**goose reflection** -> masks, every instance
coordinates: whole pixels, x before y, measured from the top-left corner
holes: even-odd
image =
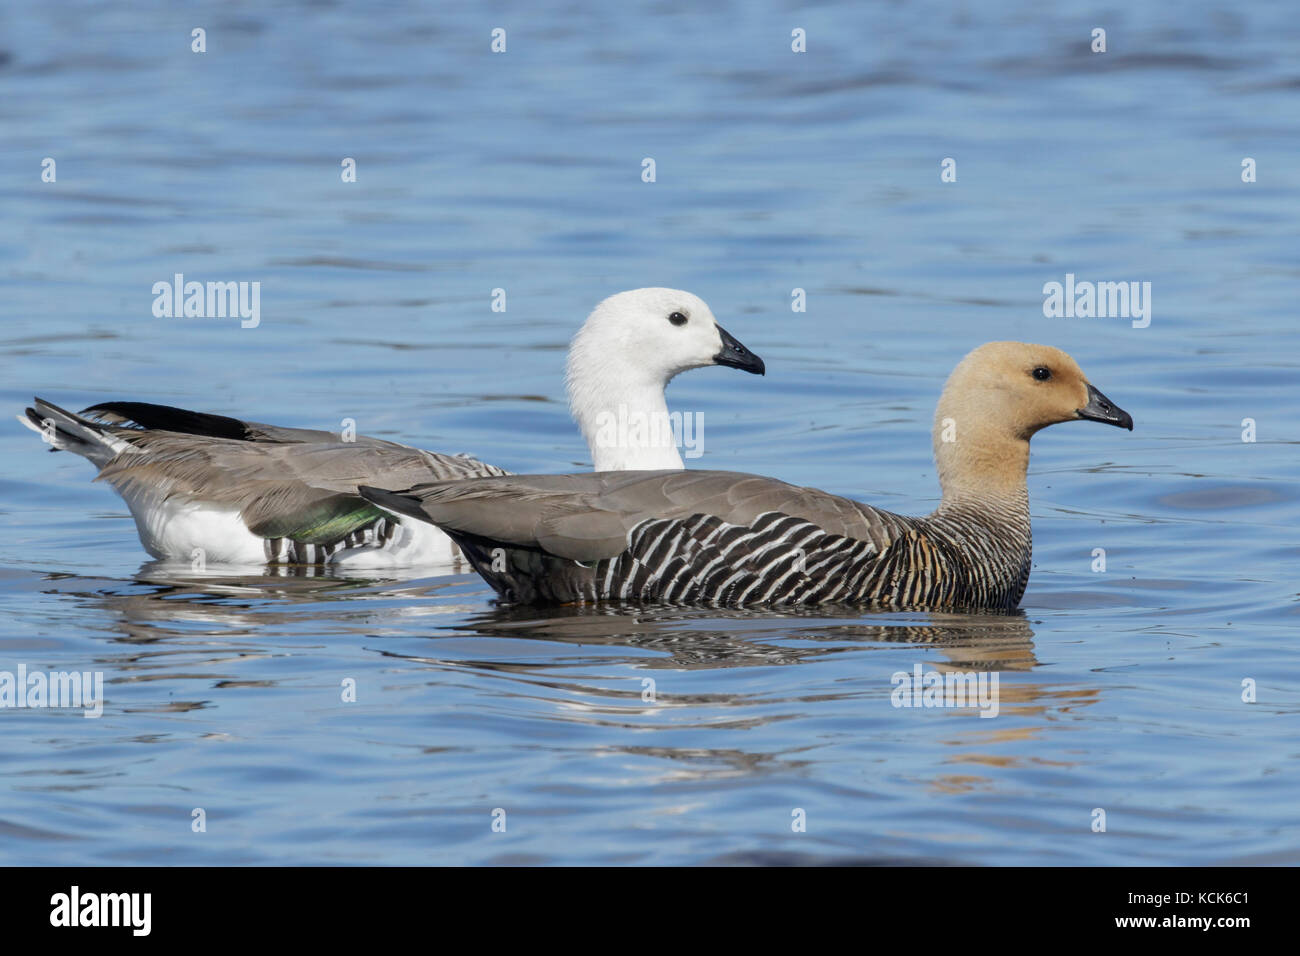
[[[207,686],[226,687],[245,678],[237,664],[303,651],[302,641],[286,640],[285,634],[319,636],[321,644],[338,641],[364,645],[376,638],[404,638],[370,647],[375,653],[425,667],[555,682],[563,673],[594,665],[606,673],[627,667],[637,672],[804,665],[877,645],[911,645],[941,654],[933,667],[981,671],[1028,671],[1036,665],[1032,628],[1023,613],[975,615],[921,613],[864,614],[861,610],[826,608],[781,611],[599,605],[563,608],[483,607],[483,587],[471,576],[408,580],[342,578],[305,569],[286,575],[281,568],[260,577],[151,561],[142,566],[131,583],[62,576],[57,589],[103,605],[117,642],[133,649],[103,659],[115,667],[117,680],[137,681],[186,676],[211,682]],[[572,655],[514,653],[514,640],[576,649]],[[624,679],[593,691],[611,699],[640,695]],[[592,688],[561,679],[554,689],[585,696]],[[278,678],[258,665],[255,684],[273,686]],[[430,638],[430,652],[412,651],[410,639]],[[1007,689],[1017,697],[1035,695],[1032,685]]]
[[[1024,613],[995,614],[879,613],[864,614],[860,609],[823,607],[783,611],[712,608],[597,606],[555,608],[498,608],[469,617],[456,631],[490,637],[555,641],[578,645],[612,645],[659,653],[661,657],[635,659],[641,667],[682,669],[794,664],[859,649],[862,644],[874,643],[923,645],[941,651],[948,659],[945,664],[967,670],[1029,670],[1038,663],[1033,654],[1033,632]]]
[[[697,669],[798,664],[861,649],[864,644],[911,644],[940,651],[946,659],[935,666],[971,670],[1031,670],[1037,663],[1033,650],[1033,630],[1022,611],[1005,614],[865,613],[858,609],[825,607],[787,610],[604,605],[551,608],[499,607],[482,610],[482,589],[471,576],[408,580],[338,577],[314,568],[274,568],[259,576],[219,570],[201,571],[162,562],[147,562],[136,573],[133,585],[53,574],[66,583],[58,589],[98,601],[110,611],[120,642],[147,645],[199,634],[252,640],[267,625],[320,625],[323,634],[363,637],[399,633],[409,637],[418,620],[431,626],[433,638],[451,636],[544,641],[576,646],[623,647],[638,653],[624,660],[645,669]],[[532,666],[484,656],[474,666],[500,670]]]
[[[976,766],[999,761],[999,740],[1036,736],[1054,715],[1095,699],[1096,690],[1007,677],[1035,669],[1034,630],[1025,614],[866,613],[855,609],[748,610],[606,605],[546,609],[485,606],[486,590],[474,576],[406,580],[345,578],[311,573],[250,576],[148,563],[131,582],[49,575],[52,590],[101,606],[118,650],[98,657],[108,683],[136,683],[137,691],[122,696],[127,711],[179,711],[220,706],[217,688],[262,695],[300,678],[303,655],[332,660],[346,653],[373,655],[387,686],[426,696],[433,711],[453,686],[474,688],[487,713],[607,728],[617,739],[582,745],[582,734],[565,746],[636,760],[648,783],[757,774],[803,773],[822,743],[767,736],[780,723],[851,712],[862,727],[942,734],[962,772],[947,768],[931,779],[933,788],[951,791],[981,784]],[[890,706],[890,673],[918,662],[935,671],[1001,672],[1001,712],[1029,717],[1013,723],[977,720],[943,725],[909,722]],[[624,731],[679,734],[770,727],[752,742],[623,736]],[[744,669],[825,664],[847,653],[844,666],[804,668],[750,681]],[[434,759],[449,743],[434,723],[422,748]],[[171,682],[166,693],[145,690],[153,680]],[[658,686],[658,696],[646,700],[646,682]]]

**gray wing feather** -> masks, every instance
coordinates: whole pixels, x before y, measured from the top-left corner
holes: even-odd
[[[712,515],[730,524],[748,526],[761,514],[776,512],[802,518],[830,533],[873,542],[879,549],[889,545],[891,528],[881,512],[844,498],[768,478],[732,472],[706,471],[636,471],[549,476],[510,476],[431,484],[411,488],[407,494],[420,500],[421,508],[433,523],[461,532],[504,544],[541,549],[556,556],[583,562],[612,558],[626,548],[628,532],[647,519],[680,519],[694,515]]]
[[[128,436],[133,446],[106,463],[98,476],[114,485],[123,495],[138,491],[236,507],[250,528],[333,503],[341,496],[357,496],[357,485],[371,484],[403,487],[422,482],[505,474],[501,469],[469,457],[438,454],[392,443],[310,442],[279,444],[233,440],[151,431]]]

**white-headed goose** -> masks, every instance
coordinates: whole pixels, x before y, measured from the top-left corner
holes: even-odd
[[[201,553],[206,564],[240,565],[341,563],[351,567],[441,564],[454,556],[448,537],[426,522],[392,517],[357,495],[361,483],[403,488],[423,482],[506,474],[502,470],[469,457],[436,453],[361,435],[347,442],[331,432],[278,427],[148,403],[108,401],[75,415],[37,398],[19,421],[43,435],[53,448],[71,450],[91,460],[129,505],[144,547],[154,558],[190,561]],[[681,469],[683,464],[669,427],[664,388],[675,375],[693,368],[720,364],[763,375],[764,363],[718,325],[708,305],[689,292],[648,287],[613,295],[597,305],[573,340],[566,372],[571,411],[588,441],[596,468]],[[652,425],[598,438],[600,423],[620,414],[639,417]]]

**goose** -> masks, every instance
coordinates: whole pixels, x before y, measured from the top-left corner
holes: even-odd
[[[618,600],[668,604],[744,606],[846,604],[878,609],[1007,611],[1019,605],[1030,574],[1031,532],[1026,477],[1031,436],[1045,426],[1072,420],[1092,420],[1132,430],[1133,418],[1092,386],[1071,356],[1052,346],[996,341],[971,350],[951,373],[937,407],[932,441],[943,498],[935,511],[923,517],[901,516],[842,497],[770,478],[734,472],[645,470],[572,475],[482,477],[460,482],[430,482],[400,492],[363,486],[361,496],[393,513],[438,524],[458,543],[474,567],[507,603],[582,603]]]
[[[38,398],[18,421],[41,434],[54,450],[68,449],[90,460],[128,505],[144,548],[156,559],[206,565],[326,564],[359,567],[416,566],[446,562],[457,555],[449,537],[428,523],[389,515],[358,495],[358,484],[412,485],[419,482],[505,475],[502,469],[464,455],[447,455],[362,435],[346,442],[333,432],[281,427],[144,402],[105,402],[74,414]],[[667,382],[683,371],[715,364],[763,375],[765,363],[719,325],[705,301],[685,291],[645,287],[612,295],[598,304],[570,343],[566,376],[570,410],[586,438],[597,470],[684,468],[673,438],[664,392]],[[623,422],[639,416],[642,428],[608,428],[621,413]]]

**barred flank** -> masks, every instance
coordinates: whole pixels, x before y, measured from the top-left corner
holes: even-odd
[[[1027,507],[977,512],[953,508],[919,519],[879,513],[888,533],[883,548],[870,541],[834,535],[805,520],[776,512],[762,514],[748,527],[729,524],[712,515],[646,520],[631,530],[626,551],[597,563],[587,580],[575,585],[571,600],[619,600],[720,606],[847,604],[880,608],[956,608],[1011,609],[1019,604],[1030,570],[1030,533]]]
[[[267,564],[324,565],[334,554],[348,549],[365,548],[383,549],[392,544],[399,524],[392,517],[382,516],[363,527],[359,528],[336,540],[323,544],[319,544],[280,537],[264,539],[264,548]]]

